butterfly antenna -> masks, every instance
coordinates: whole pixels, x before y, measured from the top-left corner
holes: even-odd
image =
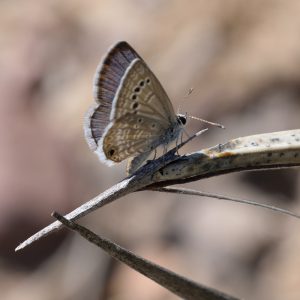
[[[190,87],[187,93],[184,97],[184,98],[188,98],[192,93],[194,90],[194,88],[192,87]]]
[[[185,127],[182,126],[182,130],[189,139],[190,136],[185,128]]]
[[[178,105],[177,114],[180,114],[181,108],[181,104]]]
[[[198,120],[207,124],[209,124],[220,128],[225,129],[225,126],[221,124],[213,122],[208,121],[204,119],[192,116],[187,116],[192,119]]]

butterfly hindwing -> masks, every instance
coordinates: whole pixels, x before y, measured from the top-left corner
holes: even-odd
[[[110,121],[110,115],[115,95],[120,85],[120,83],[130,64],[134,59],[139,58],[139,56],[127,42],[122,41],[114,45],[98,65],[94,78],[94,99],[96,103],[92,105],[86,114],[84,127],[85,135],[88,144],[93,151],[97,149],[98,143]]]
[[[132,114],[128,114],[115,121],[103,137],[103,151],[105,156],[110,160],[116,162],[120,162],[126,158],[138,155],[142,153],[151,151],[159,145],[164,133],[164,129],[157,124],[154,120],[145,116],[137,116]]]

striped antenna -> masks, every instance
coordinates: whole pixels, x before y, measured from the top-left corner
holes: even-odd
[[[189,118],[201,121],[208,124],[224,129],[225,129],[225,126],[221,124],[208,121],[204,119],[193,116],[188,115]]]

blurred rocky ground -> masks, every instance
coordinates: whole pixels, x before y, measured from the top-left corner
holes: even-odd
[[[173,295],[149,280],[114,261],[81,239],[63,232],[49,237],[20,253],[13,253],[17,244],[51,221],[50,214],[54,209],[64,214],[124,178],[125,164],[109,168],[100,163],[95,155],[90,152],[84,140],[82,126],[84,113],[92,102],[92,78],[98,62],[109,46],[119,40],[126,40],[140,53],[163,84],[177,110],[224,124],[227,130],[214,128],[197,140],[184,148],[183,152],[193,151],[245,135],[299,128],[300,100],[300,1],[292,0],[164,1],[131,0],[121,1],[46,0],[0,1],[0,275],[1,298],[6,300],[23,299],[140,299],[145,300],[176,299]],[[300,300],[300,248],[299,221],[261,209],[208,199],[148,193],[130,195],[94,213],[82,221],[85,225],[137,253],[194,280],[244,299],[254,300]],[[233,174],[190,184],[192,188],[274,204],[300,213],[299,171],[296,169]],[[198,121],[190,120],[187,131],[193,132],[203,127]],[[187,97],[190,87],[194,92]]]

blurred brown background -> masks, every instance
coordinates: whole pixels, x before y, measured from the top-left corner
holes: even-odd
[[[239,136],[299,128],[300,100],[300,2],[296,0],[161,1],[31,0],[26,1],[4,0],[0,3],[0,203],[0,281],[1,299],[140,299],[144,300],[177,299],[172,294],[126,267],[112,261],[107,255],[76,236],[63,232],[52,235],[20,253],[14,254],[14,246],[51,221],[50,214],[53,210],[66,213],[123,178],[125,174],[125,164],[109,168],[99,162],[96,156],[90,152],[84,140],[82,126],[84,113],[92,102],[92,80],[97,64],[110,45],[119,40],[126,40],[138,51],[161,81],[177,109],[225,125],[226,131],[214,128],[181,151],[187,152],[211,146]],[[273,300],[300,300],[300,221],[261,209],[208,199],[159,194],[147,192],[130,195],[94,213],[82,221],[88,227],[139,254],[194,280],[244,299]],[[269,172],[252,172],[222,176],[188,185],[194,188],[269,203],[300,212],[299,171],[295,169]],[[187,131],[194,132],[204,127],[199,121],[190,120]],[[191,87],[195,89],[189,97],[185,97]]]

